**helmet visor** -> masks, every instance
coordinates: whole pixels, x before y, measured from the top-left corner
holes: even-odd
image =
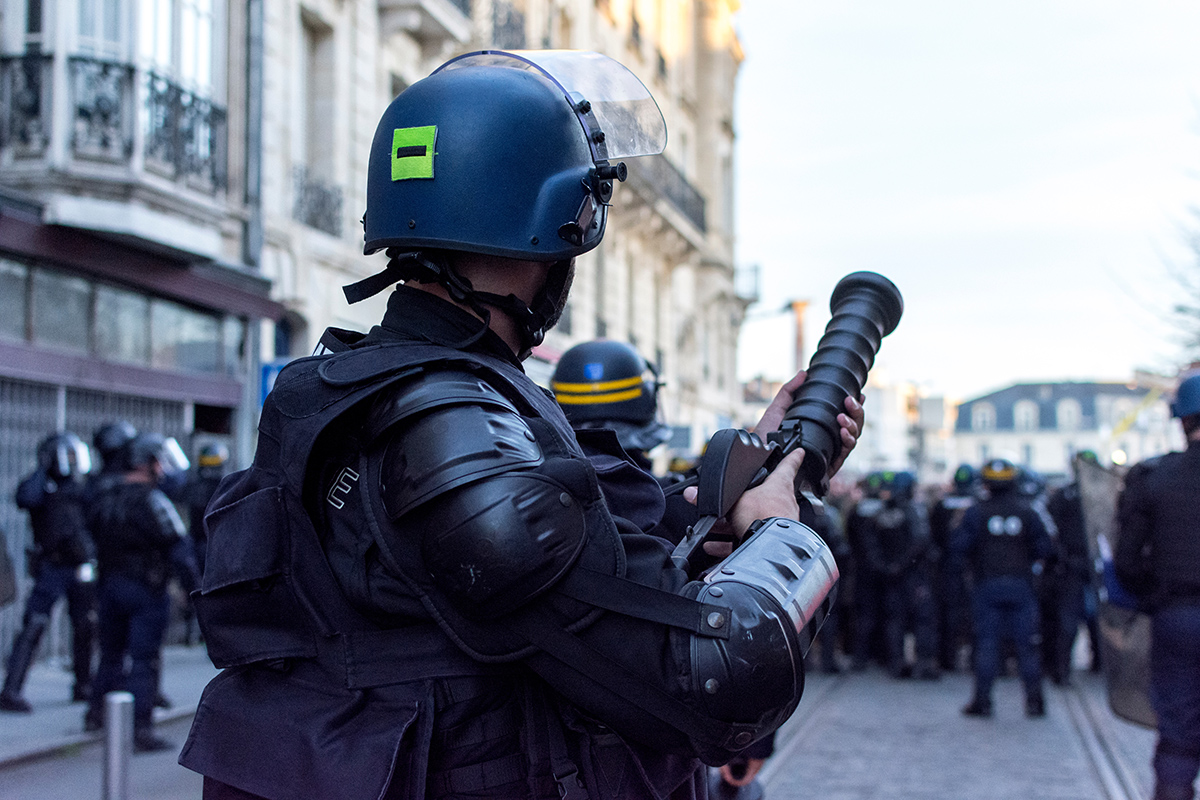
[[[173,437],[167,437],[155,455],[165,475],[173,475],[187,472],[190,467],[190,462],[177,440]]]
[[[51,455],[52,465],[58,476],[65,478],[82,476],[88,474],[91,469],[91,456],[89,448],[79,439],[73,436],[62,436],[56,440],[54,449]]]
[[[591,147],[594,161],[661,153],[665,147],[667,135],[665,121],[655,100],[643,83],[626,67],[609,57],[596,52],[568,50],[516,51],[487,50],[464,55],[448,62],[434,72],[470,66],[490,66],[531,70],[540,73],[558,87],[579,118]]]

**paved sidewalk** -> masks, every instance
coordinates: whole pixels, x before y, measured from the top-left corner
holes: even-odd
[[[86,703],[70,703],[73,675],[64,665],[44,662],[33,665],[27,680],[23,695],[35,706],[32,714],[0,713],[0,768],[100,739],[101,732],[83,733],[82,726]],[[156,709],[156,719],[162,721],[193,715],[204,687],[217,673],[202,645],[189,646],[171,645],[163,649],[162,693],[172,702],[172,709]]]

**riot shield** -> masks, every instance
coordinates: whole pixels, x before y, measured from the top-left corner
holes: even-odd
[[[1117,583],[1113,566],[1113,555],[1119,535],[1116,514],[1117,500],[1123,485],[1121,472],[1076,458],[1075,467],[1081,494],[1085,528],[1094,562],[1100,565],[1102,576],[1099,609],[1100,649],[1110,707],[1114,714],[1130,722],[1153,729],[1158,726],[1149,697],[1150,617],[1136,608],[1132,598]]]

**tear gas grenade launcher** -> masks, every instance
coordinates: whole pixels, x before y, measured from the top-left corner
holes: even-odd
[[[888,279],[874,272],[860,271],[845,276],[835,287],[830,304],[832,317],[810,361],[805,382],[800,386],[777,431],[768,434],[765,444],[756,434],[734,429],[721,429],[712,437],[698,467],[698,478],[687,485],[698,485],[697,509],[701,517],[673,552],[673,560],[684,570],[718,519],[726,516],[743,492],[761,482],[789,454],[798,447],[805,450],[805,457],[796,479],[797,495],[806,490],[821,498],[828,490],[828,468],[843,451],[837,417],[843,411],[846,397],[859,397],[883,338],[897,327],[903,312],[903,299],[897,287]]]

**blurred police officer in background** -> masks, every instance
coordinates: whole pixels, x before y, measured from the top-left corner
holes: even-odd
[[[1097,463],[1096,453],[1087,450],[1079,452],[1071,464],[1075,480],[1050,494],[1046,507],[1057,531],[1056,546],[1045,572],[1046,587],[1044,593],[1050,614],[1043,613],[1043,656],[1046,661],[1046,670],[1053,684],[1062,685],[1069,683],[1072,667],[1072,655],[1079,627],[1086,617],[1085,603],[1095,577],[1095,571],[1084,523],[1082,499],[1078,478],[1078,461]],[[1093,650],[1099,647],[1098,642],[1092,641]]]
[[[193,545],[198,569],[203,574],[207,543],[203,524],[204,512],[226,472],[229,456],[228,448],[222,442],[209,442],[201,446],[197,455],[196,466],[179,496],[180,503],[188,510],[188,533]]]
[[[65,595],[71,620],[74,680],[73,700],[80,701],[88,698],[95,628],[94,591],[94,569],[95,549],[85,521],[85,479],[91,468],[90,454],[86,445],[73,433],[65,432],[49,436],[39,444],[37,469],[20,483],[16,493],[17,506],[29,512],[34,546],[28,553],[28,569],[35,582],[26,605],[21,631],[15,640],[8,662],[5,682],[0,694],[0,710],[25,713],[33,711],[30,703],[22,697],[22,688],[39,643],[49,623],[53,605]]]
[[[128,444],[126,468],[119,479],[99,487],[88,513],[95,536],[99,567],[99,624],[100,660],[95,675],[91,700],[85,719],[85,730],[96,730],[102,726],[104,694],[118,688],[126,688],[134,695],[134,746],[137,751],[163,750],[174,746],[154,734],[152,713],[157,690],[161,648],[169,617],[170,603],[167,586],[172,575],[178,577],[186,591],[196,588],[198,580],[192,552],[181,517],[159,485],[168,474],[187,470],[188,461],[174,439],[143,431]]]
[[[1192,800],[1194,783],[1200,768],[1200,501],[1200,375],[1193,375],[1180,383],[1172,409],[1173,416],[1180,418],[1188,449],[1138,463],[1127,474],[1118,506],[1119,536],[1113,563],[1119,580],[1151,614],[1150,695],[1158,721],[1158,739],[1153,761],[1156,782],[1154,800]]]
[[[1039,646],[1039,614],[1033,576],[1051,552],[1051,539],[1042,514],[1033,508],[1032,501],[1019,490],[1017,467],[1005,459],[992,459],[981,468],[981,477],[989,496],[968,510],[952,539],[952,557],[968,566],[974,581],[975,683],[974,697],[962,712],[968,716],[991,717],[993,710],[991,691],[1001,666],[1000,641],[1010,635],[1015,644],[1025,695],[1026,716],[1045,716]]]
[[[883,473],[883,483],[878,495],[883,505],[873,516],[873,524],[866,527],[862,542],[865,560],[881,578],[883,603],[883,622],[887,667],[893,677],[902,678],[914,675],[923,679],[938,678],[936,659],[936,623],[931,584],[931,572],[937,555],[932,548],[925,508],[915,500],[916,479],[912,472],[888,471]],[[915,640],[916,664],[908,664],[904,640],[911,629]]]
[[[961,464],[954,473],[950,492],[936,502],[930,512],[931,539],[940,554],[934,580],[934,592],[938,623],[938,661],[940,670],[953,671],[958,670],[959,654],[971,641],[971,610],[969,594],[963,570],[955,567],[955,561],[951,556],[951,539],[953,531],[961,524],[967,510],[978,502],[980,488],[977,470],[968,464]]]
[[[211,656],[225,670],[205,691],[180,763],[205,774],[205,798],[301,797],[696,798],[706,793],[700,759],[717,765],[773,731],[794,710],[801,686],[800,620],[757,583],[705,586],[671,563],[669,537],[658,537],[664,498],[653,477],[629,463],[615,482],[586,455],[558,404],[524,375],[521,363],[563,311],[576,257],[600,244],[614,183],[626,170],[609,159],[661,152],[665,135],[662,117],[646,89],[620,64],[595,53],[545,51],[525,54],[477,53],[456,58],[401,93],[384,112],[370,153],[365,252],[388,251],[387,269],[346,289],[352,301],[396,286],[383,319],[366,337],[332,330],[321,341],[331,353],[285,366],[264,406],[255,464],[224,483],[207,516],[210,554],[197,608]],[[759,519],[769,521],[729,558],[761,563],[756,544],[779,545],[799,511],[793,487],[799,456],[786,459],[761,485],[743,494],[726,521],[735,539]],[[776,428],[800,382],[788,383],[760,423],[763,434]],[[854,445],[862,409],[850,401],[839,421],[845,450]],[[626,457],[612,432],[588,443],[620,462]]]

